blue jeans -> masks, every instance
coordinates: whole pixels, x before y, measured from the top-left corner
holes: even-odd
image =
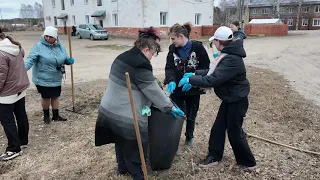
[[[122,174],[129,173],[133,179],[134,180],[144,180],[143,172],[141,167],[141,163],[138,163],[130,161],[127,157],[126,159],[126,155],[124,152],[121,148],[121,147],[116,144],[115,145],[116,156],[118,167],[118,172]],[[137,151],[135,152],[140,152],[138,151]],[[139,155],[140,154],[136,155],[139,156]],[[137,147],[138,149],[138,146]]]

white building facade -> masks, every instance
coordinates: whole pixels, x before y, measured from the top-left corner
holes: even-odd
[[[75,25],[90,23],[91,24],[99,24],[112,32],[125,32],[129,33],[130,29],[135,28],[139,28],[153,26],[159,28],[169,27],[176,23],[180,23],[191,22],[193,26],[211,25],[213,24],[213,0],[43,0],[45,24],[47,26],[56,26],[61,33],[68,27]]]

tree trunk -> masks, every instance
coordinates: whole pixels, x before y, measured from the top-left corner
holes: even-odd
[[[296,28],[294,29],[298,30],[299,28],[299,24],[300,22],[299,21],[301,9],[302,3],[303,0],[299,0],[298,10],[297,13],[296,24]]]
[[[275,5],[272,5],[273,8],[272,13],[272,18],[275,18],[275,13],[276,9]]]
[[[244,28],[242,26],[243,16],[244,4],[244,0],[238,0],[238,9],[237,7],[238,11],[238,19],[241,24],[241,28]]]
[[[277,17],[280,18],[280,0],[277,0]]]

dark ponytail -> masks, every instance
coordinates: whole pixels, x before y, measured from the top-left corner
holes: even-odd
[[[240,27],[240,22],[239,21],[235,21],[233,22],[232,23],[232,24],[238,27]]]
[[[6,36],[3,32],[1,27],[0,30],[0,39],[5,39],[5,38],[9,39],[11,43],[20,47],[21,49],[21,44],[18,42],[14,40],[13,39],[12,37],[8,36]]]
[[[181,25],[177,23],[172,26],[169,31],[169,34],[172,34],[177,35],[182,34],[189,39],[190,38],[190,34],[192,29],[192,26],[190,22],[188,22],[186,23],[182,25]]]
[[[135,46],[136,47],[140,49],[147,48],[154,50],[156,50],[155,51],[157,55],[160,51],[161,53],[161,48],[158,42],[156,41],[159,40],[160,42],[160,38],[155,28],[151,27],[147,28],[146,28],[139,30],[139,36],[137,40],[136,40],[134,44]]]

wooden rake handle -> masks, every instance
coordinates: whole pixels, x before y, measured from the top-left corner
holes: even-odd
[[[128,72],[125,73],[126,79],[129,95],[130,101],[133,115],[135,131],[137,139],[139,149],[140,157],[142,164],[142,168],[144,175],[144,179],[147,180],[148,180],[147,171],[144,155],[141,139],[140,134],[137,117],[135,109],[134,103],[131,86],[130,77]]]
[[[73,112],[75,112],[75,93],[74,80],[73,69],[73,65],[71,64],[70,66],[71,70],[71,74],[72,90],[72,98]],[[67,28],[68,34],[69,50],[69,55],[71,59],[73,57],[72,54],[71,36],[71,31],[69,27]]]

